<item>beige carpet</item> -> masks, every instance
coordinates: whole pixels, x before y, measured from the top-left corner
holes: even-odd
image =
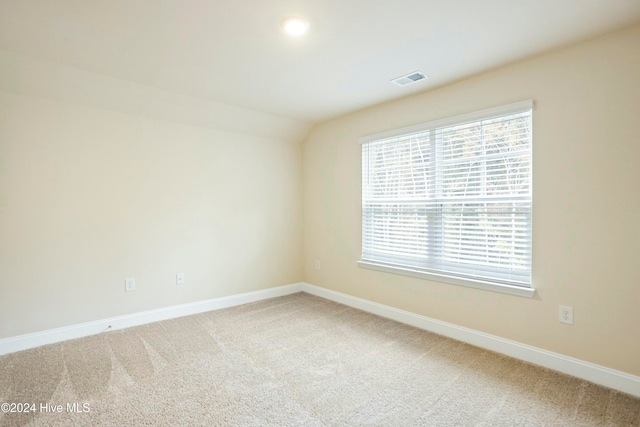
[[[466,426],[609,425],[640,425],[640,400],[633,397],[338,304],[303,293],[51,345],[0,357],[0,402],[36,403],[36,413],[0,415],[1,426],[31,425],[36,426],[78,425],[87,426],[169,425],[308,426],[343,425],[437,426],[456,425]],[[62,413],[41,413],[40,404],[62,405]],[[67,412],[66,404],[76,402],[76,411],[89,408],[89,412]]]

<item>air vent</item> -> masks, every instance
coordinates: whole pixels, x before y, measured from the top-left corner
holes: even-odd
[[[416,82],[428,78],[425,74],[419,71],[417,71],[391,80],[391,82],[399,86],[405,86]]]

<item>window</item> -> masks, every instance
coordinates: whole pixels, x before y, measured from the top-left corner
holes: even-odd
[[[360,266],[526,296],[534,296],[531,288],[532,138],[532,100],[506,106],[362,138],[362,256]]]

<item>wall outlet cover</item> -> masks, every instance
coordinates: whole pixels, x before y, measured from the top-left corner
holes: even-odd
[[[560,305],[562,306],[559,306],[559,321],[562,323],[573,325],[573,307],[565,306]]]

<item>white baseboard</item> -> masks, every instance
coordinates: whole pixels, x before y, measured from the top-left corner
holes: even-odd
[[[388,306],[309,284],[303,282],[302,291],[355,308],[464,342],[554,370],[639,397],[640,397],[640,377],[574,358],[481,332]]]
[[[510,340],[395,308],[306,283],[298,283],[273,288],[142,312],[8,338],[0,339],[0,355],[6,354],[44,345],[101,333],[107,330],[117,330],[159,321],[225,308],[299,292],[304,292],[445,336],[554,370],[639,397],[640,397],[640,377]]]
[[[0,355],[11,353],[44,345],[97,334],[109,330],[117,330],[159,321],[196,314],[208,311],[225,308],[262,300],[296,293],[302,290],[302,283],[298,283],[256,291],[168,307],[105,319],[34,333],[4,339],[0,339]]]

